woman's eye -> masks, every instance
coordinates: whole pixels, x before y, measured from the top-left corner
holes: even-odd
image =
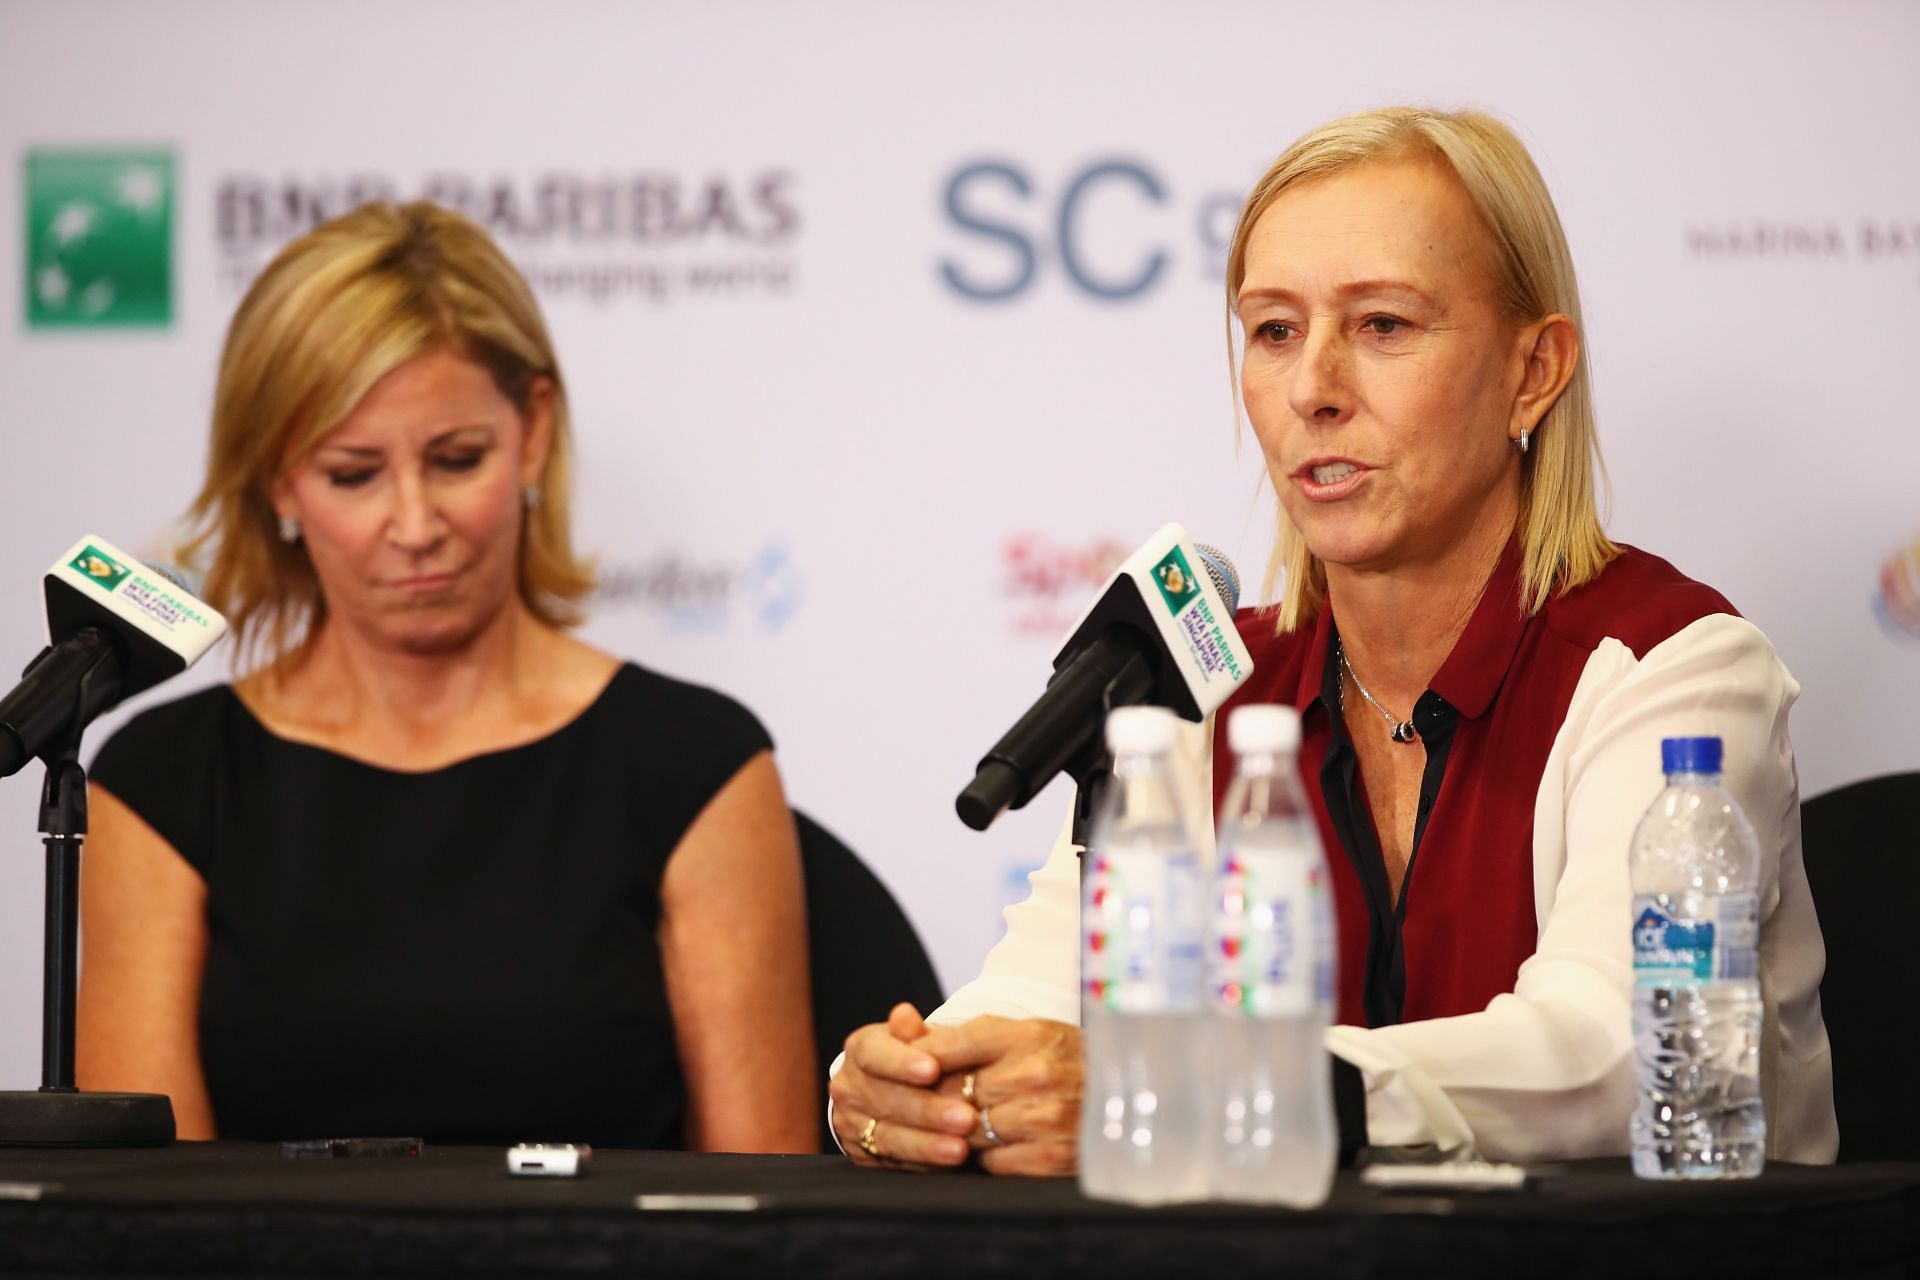
[[[1407,328],[1407,322],[1393,316],[1380,315],[1367,318],[1363,324],[1367,331],[1377,336],[1391,336]]]
[[[1275,321],[1269,321],[1258,326],[1256,330],[1257,336],[1266,341],[1278,343],[1286,341],[1294,335],[1294,330],[1292,326],[1283,322]]]
[[[439,470],[456,473],[470,471],[479,465],[484,455],[484,451],[463,451],[465,452],[437,455],[434,460],[435,465]]]
[[[349,489],[363,486],[374,477],[375,471],[371,469],[329,472],[328,477],[331,486]]]

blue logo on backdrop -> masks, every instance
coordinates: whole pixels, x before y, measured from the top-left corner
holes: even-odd
[[[1168,277],[1170,268],[1183,251],[1193,256],[1195,278],[1218,282],[1241,199],[1236,193],[1216,192],[1186,208],[1152,166],[1135,158],[1115,157],[1093,161],[1061,175],[1059,183],[1038,181],[1027,168],[1008,160],[980,160],[959,167],[944,185],[943,209],[947,222],[968,240],[965,251],[943,257],[937,266],[942,279],[952,291],[972,301],[999,302],[1020,297],[1053,270],[1072,291],[1098,302],[1128,302],[1149,294]]]
[[[679,631],[715,631],[738,627],[770,632],[780,630],[803,605],[805,597],[804,575],[786,544],[776,538],[744,561],[694,559],[678,551],[667,551],[641,562],[602,564],[594,597],[596,606],[617,609],[639,609],[653,614],[669,628]]]

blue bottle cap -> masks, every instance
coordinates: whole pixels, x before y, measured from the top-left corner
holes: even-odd
[[[1676,737],[1662,739],[1661,750],[1663,771],[1668,774],[1683,773],[1720,774],[1723,750],[1722,739],[1716,737]]]

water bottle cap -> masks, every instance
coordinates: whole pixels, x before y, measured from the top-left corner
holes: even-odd
[[[1132,706],[1115,709],[1109,715],[1106,727],[1106,740],[1108,748],[1117,755],[1131,755],[1163,753],[1171,750],[1174,744],[1177,719],[1171,711],[1158,707]]]
[[[1683,773],[1720,774],[1722,766],[1723,744],[1718,736],[1664,738],[1661,742],[1662,769],[1666,774]]]
[[[1291,753],[1298,750],[1301,734],[1299,717],[1291,707],[1272,704],[1248,704],[1234,709],[1228,716],[1228,741],[1230,748],[1235,755]]]

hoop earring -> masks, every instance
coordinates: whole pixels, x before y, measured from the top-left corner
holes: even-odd
[[[1523,456],[1528,453],[1530,446],[1531,429],[1524,429],[1513,442]]]
[[[281,541],[288,544],[298,543],[302,535],[302,528],[298,518],[288,515],[281,515],[278,520],[278,535]]]

